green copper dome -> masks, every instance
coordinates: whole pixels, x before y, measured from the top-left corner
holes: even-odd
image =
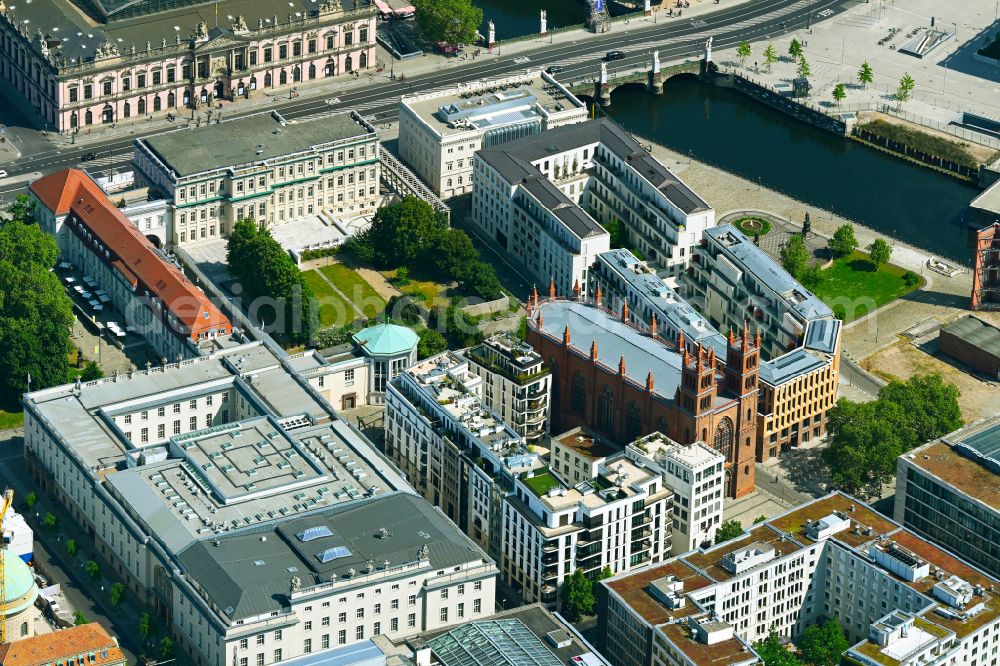
[[[0,566],[3,570],[3,593],[7,614],[10,615],[21,611],[27,605],[32,604],[37,596],[37,591],[31,570],[22,559],[6,550],[0,550]],[[15,604],[13,603],[33,591],[31,598],[26,600],[26,604]]]
[[[393,356],[408,353],[414,349],[418,343],[419,337],[412,329],[394,324],[384,323],[358,331],[353,337],[354,341],[364,349],[369,356]]]

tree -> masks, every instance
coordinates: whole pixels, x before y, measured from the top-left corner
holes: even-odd
[[[267,228],[248,218],[236,222],[227,242],[227,262],[230,273],[243,288],[240,298],[244,309],[266,325],[273,325],[276,331],[295,341],[311,341],[319,324],[315,296],[294,261],[272,236]]]
[[[843,99],[846,98],[846,89],[844,83],[837,83],[834,88],[832,92],[832,97],[836,102],[839,107]]]
[[[28,388],[29,374],[31,388],[35,390],[66,383],[69,372],[68,353],[70,349],[69,334],[73,321],[72,304],[53,269],[56,263],[58,254],[55,238],[35,224],[16,219],[0,223],[0,350],[0,402],[11,404]]]
[[[35,504],[37,503],[38,497],[36,491],[30,491],[25,497],[25,505],[30,509],[34,508]]]
[[[527,325],[527,320],[526,316],[521,316],[519,321],[517,330],[515,334],[518,339],[522,341],[526,341]]]
[[[428,328],[423,328],[418,333],[419,339],[417,349],[419,359],[424,359],[442,352],[447,349],[447,340],[438,331]]]
[[[406,325],[411,327],[415,326],[421,322],[421,313],[420,309],[414,302],[412,297],[408,293],[391,297],[386,306],[386,312],[390,318],[401,321]]]
[[[79,611],[74,611],[74,625],[78,626],[83,625],[89,623],[89,621],[83,613]]]
[[[563,609],[567,619],[573,622],[577,621],[585,615],[592,615],[594,611],[595,601],[592,582],[586,578],[582,569],[576,569],[571,576],[565,579],[563,586]]]
[[[783,645],[779,636],[773,630],[766,639],[758,642],[753,645],[754,649],[763,661],[766,666],[802,666],[802,662]]]
[[[91,559],[86,562],[84,566],[85,571],[91,578],[96,580],[100,575],[100,566],[96,561]]]
[[[120,582],[115,582],[110,588],[110,602],[113,607],[117,607],[123,599],[125,591],[124,585]]]
[[[37,224],[35,213],[34,206],[27,194],[17,194],[7,208],[8,213],[12,219],[20,221],[27,224]]]
[[[470,266],[479,260],[479,253],[468,234],[462,230],[451,228],[443,231],[435,240],[435,247],[425,249],[423,254],[427,255],[435,269],[441,275],[447,277],[457,277],[470,270]]]
[[[792,36],[792,40],[788,47],[788,55],[792,56],[793,60],[797,60],[802,57],[802,44],[799,40]]]
[[[143,612],[139,618],[138,627],[140,638],[144,641],[148,638],[151,628],[151,617],[149,613]]]
[[[161,660],[165,660],[172,657],[174,652],[174,645],[172,640],[168,635],[161,638],[159,645],[159,652]]]
[[[802,272],[798,277],[799,282],[808,289],[812,291],[816,290],[823,280],[823,273],[821,268],[817,265],[810,265],[802,271]]]
[[[502,287],[492,266],[482,261],[476,261],[469,265],[463,275],[459,277],[459,284],[462,291],[467,294],[481,298],[485,301],[495,300],[502,295]]]
[[[847,399],[841,399],[828,413],[828,446],[821,454],[835,484],[849,493],[863,499],[880,496],[882,485],[890,480],[895,473],[898,456],[908,448],[905,443],[907,439],[905,427],[906,415],[900,406],[888,401],[880,400],[864,403],[856,403]]]
[[[617,218],[613,218],[603,225],[605,229],[609,234],[609,243],[612,248],[624,248],[627,244],[627,232],[621,222]]]
[[[862,63],[857,75],[858,81],[866,88],[868,84],[872,83],[874,78],[873,71],[871,67],[867,61]]]
[[[598,593],[600,581],[611,578],[613,576],[613,572],[609,566],[606,566],[600,570],[596,578],[592,582],[593,593],[595,600],[595,605]]]
[[[74,557],[78,551],[78,545],[76,539],[68,539],[66,542],[66,549],[68,554],[72,557]]]
[[[93,361],[87,362],[80,374],[80,379],[85,382],[94,381],[103,377],[105,377],[103,371],[97,363]]]
[[[753,524],[758,524],[766,521],[767,520],[767,516],[763,515],[759,515],[758,517],[754,519]]]
[[[830,618],[821,624],[813,625],[806,628],[796,643],[805,661],[814,666],[835,666],[840,663],[842,654],[848,650],[850,646],[837,620]]]
[[[772,70],[773,64],[777,62],[778,58],[775,50],[773,44],[768,44],[763,53],[765,65],[769,74]]]
[[[54,529],[58,524],[58,519],[55,515],[48,511],[43,518],[42,522],[43,526],[50,529]]]
[[[906,416],[906,420],[903,426],[904,439],[903,444],[906,450],[943,436],[961,427],[964,423],[958,401],[959,391],[955,385],[945,382],[938,373],[930,373],[922,375],[915,375],[904,382],[892,381],[880,390],[879,399],[898,405]]]
[[[471,0],[415,0],[416,20],[421,31],[427,39],[433,42],[444,42],[450,45],[470,44],[475,41],[476,32],[483,19],[483,11],[473,5]]]
[[[799,58],[797,69],[797,76],[800,78],[808,78],[811,74],[811,70],[809,65],[807,61],[804,56]]]
[[[435,240],[448,230],[446,219],[427,202],[414,196],[407,196],[399,201],[378,210],[370,227],[357,237],[357,244],[370,246],[374,264],[384,268],[406,266],[412,269],[423,256]],[[418,8],[418,15],[422,12]]]
[[[741,66],[744,66],[746,59],[752,54],[751,45],[747,42],[741,42],[738,46],[737,51],[737,55],[740,59]]]
[[[837,228],[833,235],[828,241],[827,246],[831,253],[836,257],[844,257],[849,255],[857,249],[858,243],[853,225],[849,224],[844,224]]]
[[[880,266],[889,262],[892,252],[892,248],[883,238],[878,238],[868,246],[869,255],[877,270]]]
[[[738,537],[743,534],[744,530],[741,524],[738,520],[732,519],[723,522],[720,526],[716,534],[715,539],[716,544],[724,542]]]
[[[907,73],[904,74],[894,95],[894,99],[901,104],[909,100],[911,93],[915,87],[915,80]]]
[[[810,258],[810,254],[802,237],[798,234],[794,234],[788,238],[780,252],[780,258],[782,267],[791,275],[797,279],[802,275],[808,265]]]

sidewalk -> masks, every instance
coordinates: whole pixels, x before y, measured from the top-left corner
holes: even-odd
[[[417,58],[406,60],[395,60],[381,45],[377,46],[376,64],[385,68],[377,74],[374,67],[358,76],[344,75],[312,81],[305,81],[287,86],[255,91],[256,97],[236,103],[223,101],[221,110],[223,120],[232,115],[243,115],[272,108],[275,100],[289,100],[293,87],[297,89],[299,101],[329,98],[370,85],[374,82],[392,80],[389,72],[397,78],[402,74],[409,78],[456,68],[479,61],[515,58],[526,52],[556,45],[565,45],[600,36],[582,28],[557,32],[544,36],[522,37],[499,43],[492,52],[480,46],[481,54],[476,58],[456,58],[428,52]],[[53,143],[57,148],[79,147],[96,142],[132,136],[138,132],[165,131],[190,126],[192,109],[171,109],[128,122],[120,122],[113,126],[95,125],[82,129],[74,139],[69,133],[49,135]],[[683,16],[679,18],[665,16],[669,3],[665,0],[653,17],[644,17],[640,11],[626,20],[611,21],[609,34],[621,34],[648,27],[652,24],[678,21],[741,5],[750,0],[724,0],[716,5],[713,0],[691,0],[691,7],[683,9]],[[195,119],[201,113],[202,123],[206,122],[207,108],[194,111]],[[538,68],[544,63],[532,61],[526,67]],[[174,113],[175,119],[172,123],[166,119],[167,113]],[[213,109],[212,122],[214,122],[219,109]]]

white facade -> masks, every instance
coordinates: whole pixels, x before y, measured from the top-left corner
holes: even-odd
[[[164,247],[169,243],[173,233],[173,208],[168,200],[161,199],[150,201],[146,201],[130,204],[121,209],[125,215],[141,233],[151,240],[155,239],[156,247]],[[113,198],[113,194],[108,196]]]
[[[634,461],[639,461],[648,468],[659,470],[665,483],[673,493],[673,524],[671,554],[676,556],[705,545],[714,543],[715,535],[722,519],[725,476],[725,457],[700,441],[688,446],[683,446],[658,433],[653,433],[628,445],[624,454]]]
[[[94,534],[96,548],[140,601],[153,605],[158,621],[169,627],[185,663],[221,666],[275,663],[383,634],[399,639],[493,613],[496,566],[402,480],[357,433],[337,418],[290,363],[256,343],[125,377],[42,390],[25,396],[25,446],[29,469],[41,487],[60,500],[79,523]],[[339,545],[347,549],[323,561],[317,554]]]
[[[537,134],[546,129],[585,120],[587,116],[586,106],[547,73],[541,72],[470,83],[449,90],[403,96],[400,101],[399,152],[402,159],[443,199],[473,192],[473,155],[479,150],[510,139]]]

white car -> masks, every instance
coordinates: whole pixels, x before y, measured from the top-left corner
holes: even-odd
[[[5,170],[0,169],[0,178],[5,178],[9,175],[7,171]]]

